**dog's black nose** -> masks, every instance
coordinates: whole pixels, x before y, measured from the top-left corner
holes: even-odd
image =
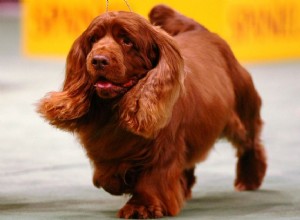
[[[103,55],[95,55],[92,60],[91,62],[95,69],[101,69],[101,70],[105,69],[106,66],[109,65],[109,58]]]

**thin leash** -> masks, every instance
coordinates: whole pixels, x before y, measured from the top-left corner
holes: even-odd
[[[109,0],[106,0],[106,12],[108,12],[109,4]]]
[[[132,9],[131,9],[130,5],[127,0],[123,0],[125,3],[130,12],[132,12]],[[108,12],[109,8],[109,0],[106,0],[106,12]]]
[[[128,9],[129,9],[130,12],[132,12],[132,10],[127,0],[124,0],[125,4],[126,4]]]

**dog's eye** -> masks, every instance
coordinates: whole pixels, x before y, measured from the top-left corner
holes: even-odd
[[[133,43],[129,37],[122,37],[122,44],[126,46],[130,46],[129,47],[133,46]]]
[[[94,35],[89,38],[89,42],[92,44],[96,43],[99,39],[100,38],[96,35]]]

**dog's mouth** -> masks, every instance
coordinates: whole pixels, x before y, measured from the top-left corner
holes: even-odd
[[[97,81],[94,86],[97,88],[102,89],[108,89],[121,88],[130,88],[136,84],[138,80],[136,77],[130,79],[124,83],[116,83],[109,80],[104,77],[100,77]]]
[[[137,77],[130,78],[130,79],[122,83],[117,83],[110,80],[104,77],[100,77],[96,82],[94,85],[94,86],[99,97],[108,99],[110,98],[114,98],[118,96],[122,95],[135,85],[136,85],[139,80],[139,78]]]

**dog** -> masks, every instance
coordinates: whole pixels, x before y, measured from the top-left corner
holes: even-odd
[[[118,213],[119,218],[159,218],[165,216],[174,216],[179,213],[185,201],[191,197],[191,189],[195,182],[194,171],[196,164],[205,160],[216,141],[220,138],[227,138],[236,149],[237,160],[236,177],[234,184],[237,191],[258,189],[262,184],[267,168],[266,153],[260,139],[261,130],[263,123],[260,115],[261,99],[255,88],[250,75],[238,62],[227,43],[217,35],[195,21],[164,5],[158,5],[149,12],[150,22],[134,12],[107,12],[95,18],[88,27],[75,41],[67,57],[65,78],[62,90],[58,92],[51,92],[39,101],[37,111],[52,125],[60,129],[74,133],[85,149],[94,169],[93,180],[94,185],[114,195],[130,194],[130,199]]]

